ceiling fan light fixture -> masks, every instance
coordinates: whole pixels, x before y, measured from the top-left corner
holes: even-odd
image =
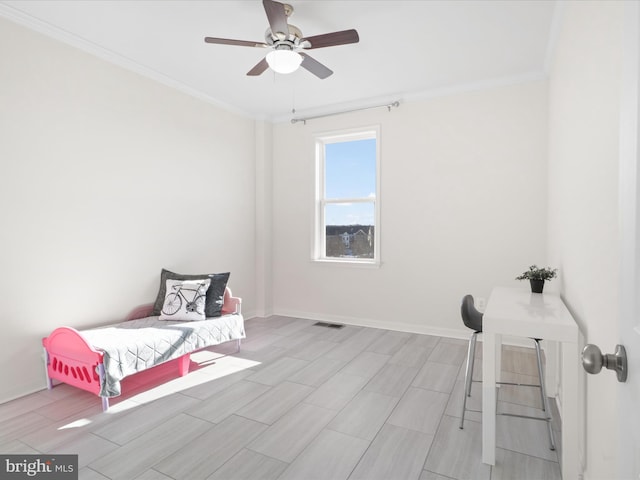
[[[273,50],[266,55],[266,60],[270,68],[277,73],[284,74],[292,73],[298,69],[303,60],[301,55],[294,51],[281,49],[283,50]]]

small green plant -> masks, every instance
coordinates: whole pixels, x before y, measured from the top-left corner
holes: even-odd
[[[536,265],[531,265],[529,269],[516,278],[516,280],[549,280],[556,277],[557,272],[558,268],[552,269],[548,267],[542,268],[537,267]]]

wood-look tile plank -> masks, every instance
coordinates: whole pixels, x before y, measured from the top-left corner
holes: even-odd
[[[189,442],[193,441],[212,427],[212,423],[183,414],[179,414],[157,427],[152,429],[123,446],[91,463],[89,467],[104,475],[112,480],[129,480],[142,474],[154,466],[154,464],[169,456]]]
[[[447,337],[439,337],[439,343],[446,343],[451,344],[467,347],[468,343],[468,339],[463,339]]]
[[[288,349],[272,346],[268,346],[258,350],[252,350],[252,351],[244,349],[233,355],[236,357],[255,362],[257,363],[250,368],[250,372],[254,373],[271,365],[273,362],[286,356],[288,352]]]
[[[174,479],[181,480],[192,480],[205,479],[213,473],[259,435],[265,431],[267,425],[234,415],[227,418],[222,422],[211,428],[198,437],[185,444],[180,449],[153,465],[154,469]]]
[[[35,412],[27,412],[14,417],[0,422],[0,444],[23,437],[33,432],[35,432],[53,423],[53,421]]]
[[[419,369],[415,367],[408,367],[403,365],[391,364],[386,364],[370,381],[365,387],[365,390],[371,391],[391,396],[401,397],[408,387],[413,381],[417,374]]]
[[[85,467],[78,470],[78,480],[110,480],[109,478],[87,467]],[[159,478],[155,480],[160,480]]]
[[[360,327],[351,325],[346,325],[343,327],[338,329],[334,328],[328,328],[320,326],[313,326],[308,330],[313,331],[321,330],[324,332],[318,335],[318,340],[321,340],[339,343],[350,341],[357,333],[362,331],[364,327]]]
[[[352,400],[368,381],[368,379],[358,376],[346,374],[340,371],[319,387],[303,401],[304,402],[325,408],[335,410],[340,410]]]
[[[20,441],[16,440],[11,440],[11,441],[0,444],[0,451],[4,454],[37,454],[41,452]]]
[[[382,429],[370,446],[349,478],[353,480],[387,480],[392,479],[417,480],[421,474],[424,462],[434,437],[433,436],[387,424]]]
[[[174,480],[169,477],[155,470],[151,469],[150,469],[135,479],[136,480]]]
[[[53,447],[47,452],[54,452],[60,454],[78,454],[78,467],[81,468],[87,466],[94,461],[118,449],[120,446],[114,443],[92,434],[88,434],[81,437],[77,437],[67,442],[61,443],[55,447]]]
[[[339,343],[322,340],[315,340],[306,344],[302,345],[289,351],[288,356],[308,361],[316,360],[327,352],[339,345]]]
[[[274,480],[278,479],[284,470],[288,467],[288,463],[277,460],[247,449],[243,449],[211,475],[207,480]]]
[[[434,348],[429,356],[428,361],[436,363],[441,363],[460,367],[466,359],[467,353],[467,346],[453,343],[439,342]]]
[[[100,398],[83,390],[81,395],[73,395],[57,401],[49,403],[33,411],[49,419],[56,421],[68,418],[74,416],[79,411],[85,411],[89,410],[95,414],[100,413],[102,410]]]
[[[503,346],[502,350],[501,369],[504,371],[532,376],[537,376],[537,362],[533,341],[531,341],[532,348],[507,346],[507,345]],[[544,353],[543,355],[543,365],[544,363]]]
[[[197,404],[186,411],[188,414],[217,424],[269,390],[271,387],[259,383],[243,380],[230,386],[229,388],[210,398]]]
[[[389,424],[422,432],[428,434],[435,435],[440,421],[449,399],[449,395],[444,393],[426,390],[420,388],[410,387],[402,398],[387,421]]]
[[[266,424],[272,424],[289,411],[315,390],[311,387],[295,383],[287,382],[282,382],[237,411],[238,415]]]
[[[540,409],[542,408],[542,402],[539,388],[535,387],[516,386],[508,385],[502,385],[499,389],[499,400],[510,403],[524,405]],[[501,374],[501,380],[505,382],[510,382],[523,384],[538,385],[539,381],[537,376],[524,375],[503,371]]]
[[[220,393],[228,388],[232,385],[242,380],[255,373],[253,370],[246,369],[216,378],[213,378],[198,385],[183,390],[181,393],[186,396],[200,400],[204,400]]]
[[[323,430],[313,441],[290,465],[279,480],[346,480],[349,476],[369,445],[369,441],[349,436],[332,430]]]
[[[399,397],[390,396],[368,391],[361,391],[336,417],[328,426],[328,428],[349,435],[371,441],[379,431],[399,401]]]
[[[95,434],[116,444],[123,445],[153,428],[163,423],[178,414],[200,403],[196,399],[178,394],[174,395],[165,397],[158,400],[129,410],[119,415],[114,415],[110,421],[97,428],[92,429]]]
[[[496,464],[492,469],[491,480],[511,480],[516,478],[520,480],[536,480],[540,479],[551,480],[560,480],[562,479],[559,463],[554,461],[550,461],[527,455],[522,454],[508,450],[496,448]]]
[[[482,424],[471,421],[465,421],[464,429],[459,429],[459,419],[444,414],[429,453],[425,465],[425,470],[452,478],[474,480],[478,479],[489,480],[491,473],[491,466],[482,463]]]
[[[274,334],[283,336],[287,337],[296,334],[300,333],[302,331],[307,331],[308,327],[311,326],[315,321],[311,320],[295,318],[291,318],[291,321],[283,324],[273,329],[272,332]]]
[[[316,387],[321,385],[342,368],[347,363],[340,360],[329,359],[322,357],[312,362],[289,377],[290,381]]]
[[[456,365],[449,365],[441,363],[436,363],[427,361],[418,373],[415,378],[412,385],[422,388],[447,393],[451,393],[455,384],[458,371],[460,367]]]
[[[550,450],[546,422],[522,418],[499,415],[496,418],[496,446],[502,448],[552,461],[558,461],[557,452]],[[504,412],[508,413],[541,417],[543,413],[541,410],[529,407],[502,402],[498,402],[498,412]]]
[[[428,472],[430,471],[423,470],[419,478],[419,480],[451,480],[451,478],[440,475],[433,472]]]
[[[11,419],[26,413],[32,412],[57,400],[49,391],[43,391],[1,404],[0,405],[0,425],[3,421]]]
[[[396,353],[409,339],[412,335],[410,333],[388,330],[367,347],[367,351],[383,354],[392,355]]]
[[[264,368],[247,378],[247,380],[268,385],[274,385],[288,379],[297,372],[307,366],[310,362],[290,357],[283,357],[277,360],[276,360]]]
[[[401,348],[394,353],[388,364],[398,364],[413,367],[422,367],[431,353],[432,349],[426,349],[419,345],[413,345],[403,344]]]
[[[284,336],[279,340],[271,344],[276,347],[285,348],[289,350],[308,345],[315,340],[315,334],[303,331],[299,331],[286,336]]]
[[[282,341],[285,337],[281,335],[275,335],[271,333],[266,333],[261,335],[253,337],[249,337],[242,342],[241,347],[242,351],[258,351],[266,347],[273,346],[274,342]]]
[[[380,370],[389,360],[392,356],[365,351],[359,354],[344,367],[340,372],[346,374],[360,376],[367,379],[370,379],[377,374]]]
[[[408,340],[405,345],[418,346],[422,347],[426,350],[431,350],[435,347],[442,337],[435,336],[422,334],[412,334]]]
[[[348,361],[352,360],[386,332],[386,330],[365,328],[357,332],[346,340],[342,342],[339,346],[327,352],[323,357],[327,358]]]
[[[79,439],[80,441],[90,435],[96,429],[103,425],[107,424],[113,419],[112,415],[100,413],[101,414],[83,416],[79,411],[74,420],[63,420],[44,425],[39,429],[20,437],[23,442],[33,448],[41,452],[54,452],[59,446]]]
[[[282,461],[290,463],[313,439],[331,420],[337,412],[312,405],[302,403],[281,418],[250,444],[248,448],[254,451]]]
[[[470,421],[481,422],[482,400],[482,383],[472,383],[471,396],[467,397],[465,419],[465,425],[468,420]],[[457,381],[450,397],[447,407],[445,411],[445,415],[460,418],[463,400],[464,382],[462,381]]]

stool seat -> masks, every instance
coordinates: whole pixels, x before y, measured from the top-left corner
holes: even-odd
[[[464,325],[473,331],[469,340],[465,376],[465,380],[461,418],[459,428],[463,430],[467,396],[471,397],[471,391],[473,371],[475,360],[475,353],[477,338],[478,334],[482,333],[482,326],[483,314],[476,309],[474,299],[472,295],[468,294],[463,297],[461,305],[461,314]],[[555,450],[555,440],[551,425],[552,418],[547,395],[546,394],[540,344],[541,339],[535,338],[531,338],[534,342],[536,354],[539,384],[534,385],[505,382],[496,382],[496,384],[535,387],[540,389],[541,401],[541,410],[546,413],[544,418],[526,416],[522,415],[511,415],[538,420],[543,420],[547,422],[550,445],[550,450]]]

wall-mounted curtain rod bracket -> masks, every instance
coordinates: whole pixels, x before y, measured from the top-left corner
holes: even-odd
[[[342,111],[319,115],[301,118],[295,118],[291,119],[291,123],[294,124],[300,122],[306,125],[306,121],[310,120],[332,116],[349,113],[366,110],[385,107],[390,112],[392,107],[399,107],[400,103],[397,99],[396,101],[386,104],[358,108],[350,110]]]

